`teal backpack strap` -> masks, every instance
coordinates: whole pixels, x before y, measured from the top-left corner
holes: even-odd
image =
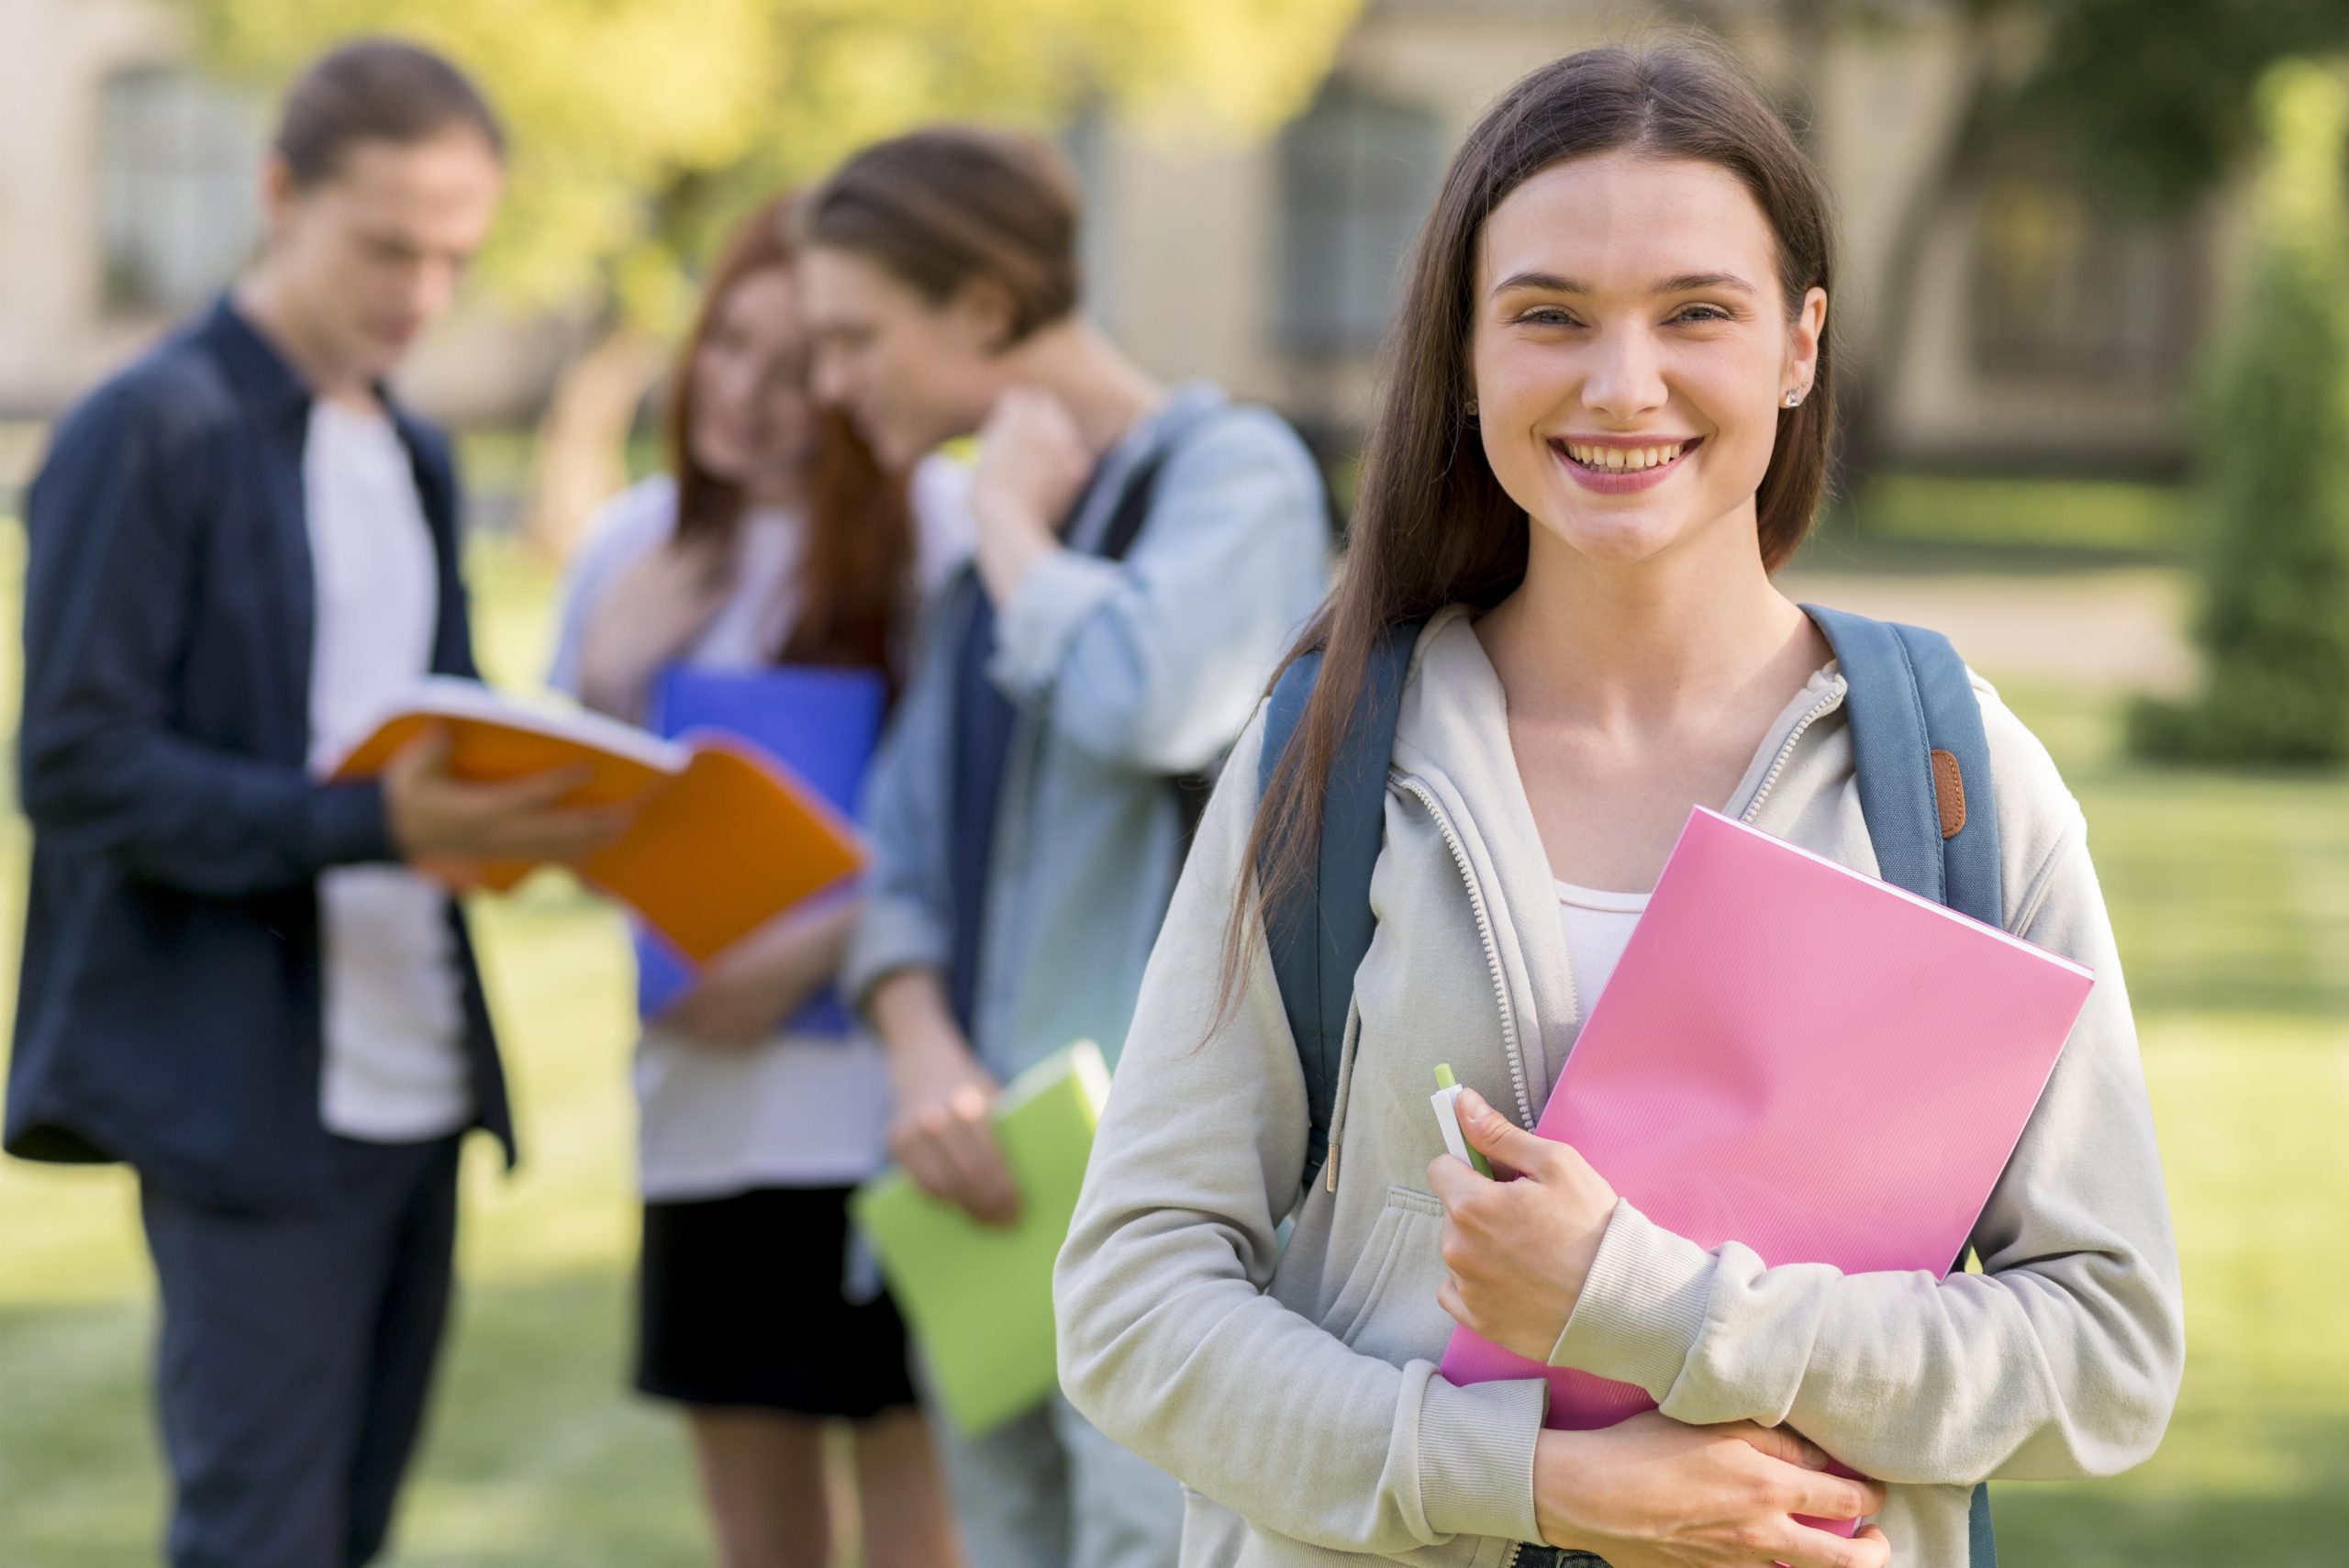
[[[1309,1118],[1308,1154],[1299,1186],[1308,1184],[1326,1160],[1355,972],[1368,951],[1375,925],[1368,891],[1383,838],[1386,787],[1405,673],[1423,620],[1391,628],[1371,655],[1363,695],[1341,740],[1323,790],[1316,873],[1263,912],[1271,959],[1305,1080]],[[1259,773],[1260,799],[1297,728],[1319,672],[1322,654],[1318,651],[1299,656],[1280,674],[1268,699]]]
[[[1945,637],[1932,631],[1805,605],[1834,651],[1848,686],[1846,699],[1862,809],[1884,880],[1997,928],[2004,926],[1999,850],[1987,745],[1977,704],[1965,666]]]
[[[1862,810],[1884,880],[1997,928],[2004,924],[1998,839],[1987,746],[1979,707],[1965,666],[1945,637],[1929,630],[1805,605],[1804,608],[1831,644],[1848,687],[1845,700]],[[1970,1503],[1969,1568],[1995,1568],[1996,1555],[1987,1484],[1976,1487]]]

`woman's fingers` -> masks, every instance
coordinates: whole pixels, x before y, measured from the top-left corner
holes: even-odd
[[[1792,1479],[1790,1513],[1813,1518],[1841,1520],[1861,1518],[1879,1512],[1885,1505],[1886,1491],[1880,1483],[1801,1469]]]
[[[1560,1146],[1521,1129],[1507,1117],[1498,1114],[1474,1088],[1464,1088],[1457,1100],[1457,1112],[1464,1137],[1471,1147],[1514,1171],[1530,1173],[1548,1167],[1551,1156]]]
[[[1881,1530],[1871,1525],[1848,1540],[1833,1533],[1790,1523],[1782,1541],[1770,1549],[1773,1559],[1789,1568],[1887,1568],[1890,1557],[1888,1541]]]
[[[1833,1462],[1823,1451],[1789,1427],[1763,1427],[1756,1423],[1741,1421],[1725,1425],[1718,1429],[1737,1437],[1767,1456],[1809,1471],[1827,1471]]]

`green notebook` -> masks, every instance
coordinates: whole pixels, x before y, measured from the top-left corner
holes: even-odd
[[[958,1428],[974,1436],[1036,1407],[1057,1388],[1052,1290],[1052,1267],[1070,1225],[1109,1082],[1097,1046],[1085,1040],[1064,1049],[1013,1079],[996,1102],[991,1119],[1021,1199],[1019,1219],[1007,1229],[982,1226],[961,1208],[921,1193],[904,1173],[890,1170],[862,1185],[852,1198],[852,1214],[877,1252],[894,1297],[928,1363],[930,1383]]]

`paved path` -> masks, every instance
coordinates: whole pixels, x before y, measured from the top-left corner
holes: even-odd
[[[2166,568],[2132,567],[2029,575],[1948,573],[1905,574],[1789,570],[1780,581],[1792,596],[1876,617],[1928,626],[1945,632],[1970,662],[1992,679],[2050,679],[2099,690],[2188,691],[2193,685],[2198,662],[2185,634],[2188,607],[2187,585],[2177,572]]]

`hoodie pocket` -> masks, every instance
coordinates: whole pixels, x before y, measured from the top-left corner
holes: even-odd
[[[1427,1259],[1441,1261],[1439,1240],[1443,1212],[1440,1202],[1429,1194],[1397,1184],[1388,1186],[1386,1199],[1345,1283],[1321,1327],[1350,1346],[1354,1346],[1367,1325],[1398,1297],[1398,1284],[1424,1273]],[[1438,1279],[1427,1286],[1428,1308],[1442,1317],[1432,1299]]]

